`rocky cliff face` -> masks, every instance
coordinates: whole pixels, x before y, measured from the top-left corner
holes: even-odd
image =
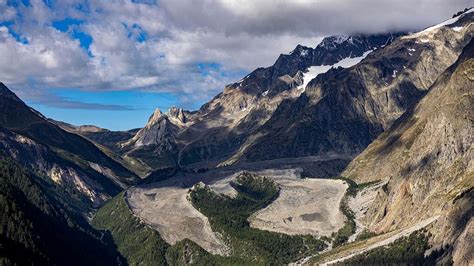
[[[88,173],[82,169],[58,156],[47,147],[36,142],[29,138],[15,133],[2,128],[0,131],[0,147],[4,155],[8,155],[21,165],[28,169],[32,169],[40,175],[49,177],[56,185],[65,188],[65,195],[77,190],[80,199],[84,202],[88,202],[92,206],[97,207],[113,195],[117,194],[121,189],[116,183],[99,173],[90,172]]]
[[[130,139],[123,142],[119,143],[120,149],[126,159],[136,158],[148,166],[152,169],[158,169],[170,167],[176,167],[177,163],[176,159],[178,150],[178,142],[177,135],[190,125],[187,123],[191,115],[189,112],[173,107],[164,114],[158,109],[151,115],[145,127],[141,129]]]
[[[474,139],[474,41],[471,40],[457,61],[441,75],[421,101],[395,122],[391,128],[376,140],[352,162],[343,174],[360,182],[379,180],[388,180],[388,184],[380,190],[375,201],[366,214],[365,221],[372,230],[385,231],[412,225],[428,217],[440,216],[431,230],[433,244],[446,249],[447,253],[451,253],[456,264],[466,265],[473,260],[472,252],[474,248],[472,240],[474,208],[474,156],[472,144]],[[458,30],[472,32],[472,24]]]

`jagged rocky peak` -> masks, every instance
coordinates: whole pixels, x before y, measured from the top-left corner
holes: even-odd
[[[316,48],[322,49],[326,51],[333,51],[337,49],[350,47],[351,46],[362,46],[368,48],[376,48],[383,47],[393,41],[397,37],[406,34],[404,33],[386,33],[384,34],[366,34],[344,35],[340,35],[325,37],[321,42]]]
[[[306,73],[310,67],[314,66],[333,65],[346,58],[362,57],[367,51],[371,51],[385,46],[391,43],[395,38],[405,33],[389,33],[387,34],[361,35],[346,35],[326,37],[321,43],[314,48],[305,46],[298,44],[289,54],[281,54],[272,66],[264,68],[259,68],[237,82],[227,86],[224,90],[223,95],[236,92],[255,96],[266,94],[273,96],[277,95],[281,92],[290,90],[303,84],[303,82],[298,82],[298,72]],[[289,81],[288,77],[282,78],[286,75],[292,78],[290,82],[281,82],[284,81]]]
[[[468,11],[472,11],[474,8],[474,7],[469,7],[471,8],[466,8],[463,10],[458,12],[451,17],[454,18],[455,18],[459,16],[468,12]]]
[[[148,128],[153,126],[163,120],[163,119],[175,124],[184,124],[187,122],[186,111],[180,108],[174,106],[164,113],[158,108],[156,108],[152,115],[150,117],[146,126]],[[168,120],[173,120],[171,121]]]
[[[149,117],[148,122],[147,124],[150,125],[150,124],[154,124],[159,121],[159,120],[163,115],[163,114],[159,108],[156,108],[151,116]]]
[[[183,109],[173,106],[168,110],[166,114],[171,118],[176,119],[180,122],[182,123],[186,123],[187,122],[187,118],[186,117],[185,112]]]
[[[352,37],[347,35],[337,35],[339,36],[335,36],[325,37],[317,47],[321,47],[326,49],[328,50],[332,50],[336,48],[337,46],[338,45],[346,41],[352,42]]]
[[[289,55],[305,57],[311,56],[312,54],[313,48],[312,48],[298,44],[293,51],[290,52]]]
[[[157,107],[150,117],[145,127],[141,129],[129,140],[120,145],[124,147],[130,146],[139,147],[150,145],[160,145],[166,142],[168,138],[174,138],[174,136],[180,129],[184,128],[186,123],[188,119],[186,116],[187,112],[182,109],[173,106],[169,110],[164,113]]]

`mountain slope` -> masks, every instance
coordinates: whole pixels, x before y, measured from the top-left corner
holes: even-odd
[[[127,182],[126,178],[130,178],[132,183],[134,177],[132,173],[116,162],[112,160],[104,154],[94,145],[78,135],[67,132],[49,121],[36,111],[27,106],[2,83],[0,85],[0,112],[2,115],[0,122],[0,126],[26,136],[36,141],[41,144],[45,145],[54,149],[62,150],[66,152],[77,156],[85,160],[102,165],[114,170],[118,174],[123,175],[123,181]]]
[[[52,119],[47,119],[65,130],[82,136],[94,142],[95,143],[107,148],[114,152],[117,151],[117,143],[129,140],[131,138],[140,130],[138,129],[133,129],[126,131],[113,131],[95,126],[91,125],[85,125],[77,126],[67,123],[61,121],[57,121]]]
[[[469,238],[473,231],[474,201],[474,156],[472,144],[474,140],[474,93],[474,42],[472,38],[457,61],[443,73],[422,100],[399,119],[387,132],[383,134],[352,162],[343,174],[360,182],[382,179],[388,180],[388,184],[380,190],[374,203],[369,209],[365,217],[366,225],[376,231],[386,231],[411,225],[429,217],[441,215],[430,231],[434,236],[431,243],[439,248],[443,248],[452,255],[455,264],[466,264],[474,259],[472,255],[473,245]]]
[[[91,203],[96,206],[108,198],[114,195],[127,186],[137,182],[137,176],[117,162],[109,157],[92,143],[80,136],[66,131],[51,122],[21,101],[18,97],[2,84],[0,84],[0,145],[7,154],[23,165],[33,170],[49,176],[59,185],[72,187],[88,198]]]
[[[69,265],[99,264],[104,265],[114,264],[121,260],[108,236],[102,235],[91,227],[82,215],[80,208],[81,203],[70,198],[47,177],[43,178],[25,169],[10,159],[0,154],[0,265],[44,265],[48,264]]]

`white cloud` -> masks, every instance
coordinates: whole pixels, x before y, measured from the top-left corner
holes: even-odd
[[[320,41],[321,36],[333,33],[372,32],[421,28],[437,22],[468,5],[470,0],[446,1],[442,0],[413,2],[408,0],[388,1],[371,0],[351,1],[336,0],[332,1],[297,0],[257,1],[206,0],[200,1],[176,0],[159,0],[156,5],[125,0],[105,1],[86,1],[74,0],[56,1],[51,9],[40,0],[30,0],[31,6],[10,7],[5,0],[0,0],[0,21],[9,22],[8,28],[0,25],[0,80],[17,88],[79,88],[87,90],[112,90],[135,89],[176,92],[181,93],[183,101],[192,101],[210,98],[227,84],[240,79],[239,74],[257,67],[271,65],[280,53],[290,52],[298,43],[313,47]],[[87,51],[81,46],[79,41],[72,38],[70,32],[60,32],[52,27],[52,22],[67,17],[77,18],[85,22],[72,27],[91,36],[94,40]],[[221,69],[209,71],[204,76],[197,67],[197,63],[217,63]],[[27,44],[19,43],[13,34],[18,34],[27,40]],[[147,36],[141,43],[136,40],[142,34]]]

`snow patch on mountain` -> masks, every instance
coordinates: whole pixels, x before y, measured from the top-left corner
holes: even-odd
[[[317,77],[316,76],[320,74],[325,73],[332,68],[337,68],[339,67],[348,68],[357,64],[363,60],[372,50],[370,50],[365,52],[362,56],[358,57],[351,58],[349,57],[341,60],[335,64],[333,65],[312,66],[308,68],[307,73],[306,71],[303,75],[303,84],[298,87],[298,89],[302,89],[304,90],[311,80],[312,80]]]

